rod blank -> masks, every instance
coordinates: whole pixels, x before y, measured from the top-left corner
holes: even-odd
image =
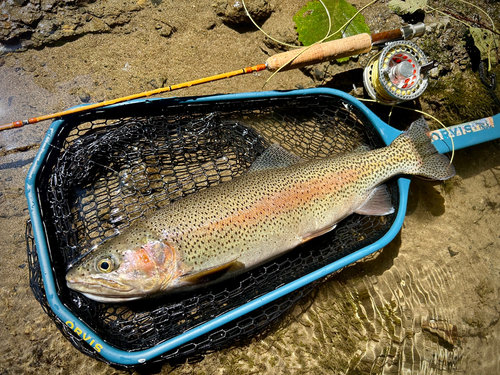
[[[344,57],[362,54],[370,51],[373,45],[392,40],[407,39],[421,35],[425,32],[425,26],[421,23],[416,25],[411,25],[398,29],[370,35],[366,33],[314,45],[278,54],[270,57],[265,63],[233,71],[199,79],[132,95],[79,107],[64,111],[23,120],[17,121],[0,126],[0,131],[59,117],[122,102],[129,100],[141,98],[209,82],[263,70],[275,71],[279,69],[284,70],[289,70]]]

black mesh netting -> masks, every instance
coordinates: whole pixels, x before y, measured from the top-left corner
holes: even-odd
[[[365,143],[376,149],[385,145],[367,119],[350,104],[331,95],[307,95],[257,99],[187,103],[182,100],[154,101],[100,110],[66,120],[55,137],[44,164],[38,174],[37,189],[51,260],[52,269],[61,301],[108,343],[121,350],[134,351],[150,348],[347,255],[379,239],[391,226],[396,214],[380,217],[353,215],[341,222],[334,231],[306,243],[279,258],[245,273],[232,280],[184,294],[166,295],[160,298],[127,304],[105,304],[92,301],[66,287],[65,274],[70,265],[82,257],[95,245],[115,235],[134,220],[198,190],[229,180],[245,172],[256,158],[271,144],[278,143],[288,150],[306,159],[317,158],[348,152]],[[192,341],[162,355],[154,360],[165,360],[202,354],[248,337],[262,331],[314,288],[312,283]],[[31,286],[36,297],[67,338],[81,351],[91,356],[104,360],[52,313],[46,299],[34,244],[28,230],[28,251],[31,276]],[[388,184],[394,207],[398,208],[397,183],[393,181]]]

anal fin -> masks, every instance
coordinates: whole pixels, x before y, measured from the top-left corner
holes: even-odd
[[[394,208],[391,203],[390,197],[387,190],[386,185],[383,184],[375,188],[364,203],[359,207],[354,212],[363,215],[367,215],[382,216],[390,214],[394,212]]]

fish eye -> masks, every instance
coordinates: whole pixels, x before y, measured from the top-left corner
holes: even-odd
[[[104,258],[99,259],[96,264],[97,269],[102,272],[104,273],[108,273],[114,270],[114,263],[112,258],[108,257],[104,257]]]

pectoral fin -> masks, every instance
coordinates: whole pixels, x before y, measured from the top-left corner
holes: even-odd
[[[210,282],[215,280],[231,272],[232,273],[244,269],[245,267],[244,263],[234,260],[233,261],[217,266],[193,273],[188,273],[180,277],[180,280],[190,283],[196,284],[200,284]]]

